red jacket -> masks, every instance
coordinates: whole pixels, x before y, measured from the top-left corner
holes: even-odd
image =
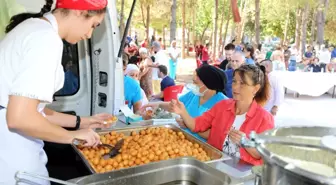
[[[235,100],[231,99],[227,99],[220,102],[216,104],[213,108],[206,112],[202,116],[195,118],[195,127],[194,132],[203,132],[211,128],[210,134],[207,142],[211,145],[222,151],[224,141],[234,122],[235,118]],[[248,138],[251,131],[257,131],[255,132],[260,133],[274,128],[274,120],[272,115],[254,101],[246,115],[246,119],[240,128],[240,131],[244,132]],[[258,160],[252,157],[245,149],[241,147],[240,150],[240,158],[245,161],[254,165],[259,165],[263,163],[261,159]]]

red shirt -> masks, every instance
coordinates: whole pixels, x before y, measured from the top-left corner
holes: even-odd
[[[141,44],[141,48],[142,47],[146,48],[147,46],[147,41],[143,41]]]
[[[227,99],[219,102],[213,108],[206,112],[202,116],[195,118],[195,127],[194,132],[203,132],[211,128],[210,134],[207,142],[211,145],[222,151],[224,142],[226,137],[234,122],[235,118],[235,100],[231,99]],[[254,101],[251,106],[246,115],[246,119],[243,123],[239,130],[245,133],[248,138],[251,131],[256,131],[256,133],[260,133],[274,128],[274,120],[272,115]],[[240,158],[245,161],[254,165],[259,165],[263,163],[261,159],[258,160],[252,157],[245,149],[241,147],[240,150]]]
[[[196,54],[197,57],[201,56],[203,47],[202,45],[197,45],[199,46],[195,46],[195,50]]]
[[[207,47],[203,47],[202,52],[202,61],[208,61],[209,60],[209,56],[208,49]]]

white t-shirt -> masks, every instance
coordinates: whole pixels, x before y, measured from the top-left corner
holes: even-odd
[[[6,107],[8,103],[8,95],[18,95],[41,100],[42,102],[51,103],[53,99],[53,94],[64,86],[64,72],[61,63],[63,48],[63,44],[61,39],[58,34],[58,26],[55,17],[51,14],[47,14],[46,17],[52,17],[48,19],[55,19],[52,24],[42,19],[30,19],[22,23],[10,32],[7,35],[0,43],[0,105]]]
[[[64,72],[61,64],[61,60],[63,49],[63,44],[61,39],[58,34],[58,25],[55,17],[51,14],[44,15],[50,22],[38,18],[29,19],[20,24],[7,34],[0,43],[0,106],[7,107],[9,95],[16,95],[41,100],[38,110],[41,114],[45,105],[52,102],[54,93],[63,87],[64,81]],[[16,185],[14,176],[17,171],[26,171],[45,176],[49,176],[45,166],[47,162],[47,157],[43,149],[43,141],[35,138],[29,137],[8,129],[6,118],[6,108],[0,111],[0,138],[1,142],[0,163],[0,184]],[[34,179],[30,179],[39,184],[48,185],[50,182]]]
[[[297,57],[298,53],[297,49],[293,48],[291,48],[289,49],[291,53],[290,58],[290,60],[297,60]]]
[[[180,50],[177,48],[170,47],[168,51],[169,53],[172,57],[177,59],[180,54]]]
[[[273,71],[286,71],[286,67],[284,62],[277,60],[275,60],[271,63],[273,63]]]
[[[240,158],[240,153],[239,151],[240,147],[232,142],[231,141],[229,136],[228,134],[223,144],[223,152],[231,156],[238,158]],[[234,122],[231,129],[239,130],[241,126],[244,122],[246,118],[246,113],[241,115],[236,115]]]
[[[321,50],[318,54],[318,56],[320,63],[327,64],[329,64],[331,60],[331,52],[326,49],[327,50]]]
[[[163,51],[165,50],[161,50],[157,52],[155,56],[155,61],[154,65],[155,64],[165,65],[167,67],[168,71],[169,74],[169,60],[168,55]],[[153,68],[152,73],[152,79],[155,80],[159,80],[158,73],[158,68]]]

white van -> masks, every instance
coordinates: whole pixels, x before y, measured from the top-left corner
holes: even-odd
[[[123,74],[122,61],[118,56],[118,52],[120,48],[121,42],[117,17],[118,17],[114,0],[109,0],[108,5],[108,10],[103,23],[94,31],[91,40],[80,41],[77,45],[71,45],[65,42],[63,54],[62,63],[66,73],[65,78],[66,78],[65,87],[55,94],[54,102],[49,106],[52,110],[83,116],[87,116],[103,112],[114,114],[118,114],[121,105],[124,105],[124,93]],[[39,12],[41,8],[45,4],[45,0],[15,0],[29,12]]]

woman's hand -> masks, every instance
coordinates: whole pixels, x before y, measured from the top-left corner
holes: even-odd
[[[72,131],[73,138],[76,139],[84,140],[85,142],[84,146],[96,146],[101,143],[99,135],[91,129],[80,129],[82,130]]]
[[[181,128],[187,128],[187,127],[184,122],[183,119],[179,118],[177,118],[175,119],[178,124]]]
[[[245,133],[238,130],[232,129],[229,133],[230,140],[235,144],[239,145],[240,147],[240,144],[241,138],[246,136],[246,134]]]
[[[153,104],[149,103],[149,104],[142,106],[139,111],[140,111],[141,114],[147,112],[145,111],[149,109],[153,110],[154,113],[159,107],[159,104]]]
[[[109,114],[105,113],[101,113],[90,117],[82,118],[81,124],[80,128],[107,128],[111,127],[111,124],[106,124],[106,120],[108,120],[112,118],[113,116]],[[116,123],[111,123],[114,124]]]
[[[147,104],[140,108],[139,113],[143,118],[145,120],[149,120],[153,118],[154,114],[159,107],[159,104]]]
[[[170,104],[169,105],[169,111],[173,113],[175,113],[179,115],[182,115],[186,113],[187,112],[185,107],[183,103],[178,100],[171,100]]]

